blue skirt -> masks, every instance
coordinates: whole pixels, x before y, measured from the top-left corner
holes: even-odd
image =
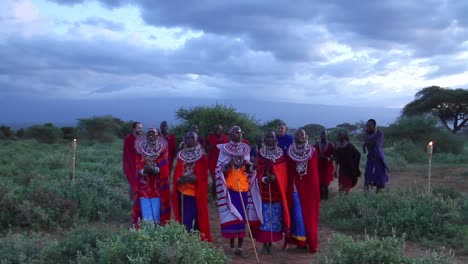
[[[304,222],[303,217],[301,205],[298,193],[294,191],[293,196],[293,207],[291,211],[291,236],[297,240],[300,241],[306,241],[306,231]]]
[[[140,203],[142,216],[142,220],[145,221],[150,221],[154,223],[155,224],[160,224],[160,198],[138,198],[140,199]]]

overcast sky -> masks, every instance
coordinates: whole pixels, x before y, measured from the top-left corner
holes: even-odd
[[[214,99],[247,97],[260,100],[322,104],[391,107],[401,107],[414,99],[414,94],[423,87],[434,85],[455,88],[468,88],[468,0],[378,0],[279,1],[271,0],[194,0],[100,0],[0,0],[0,96],[6,98],[77,99],[88,100],[122,98],[210,98]]]

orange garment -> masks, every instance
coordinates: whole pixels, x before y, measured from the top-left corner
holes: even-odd
[[[236,191],[244,192],[249,191],[249,183],[247,175],[243,166],[242,168],[238,169],[232,168],[228,170],[230,171],[225,172],[225,177],[227,188]],[[237,182],[239,183],[236,183],[236,177],[237,178]]]
[[[178,188],[179,192],[180,192],[185,195],[191,196],[195,196],[195,184],[191,183],[184,183],[186,184],[179,185]]]

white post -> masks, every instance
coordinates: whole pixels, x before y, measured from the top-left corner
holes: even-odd
[[[432,159],[433,147],[433,143],[432,141],[427,145],[428,161],[428,192],[430,196],[431,194],[431,167]]]
[[[75,139],[74,138],[72,144],[73,154],[72,171],[72,179],[74,182],[75,178],[75,174],[76,160],[76,156],[77,140]]]

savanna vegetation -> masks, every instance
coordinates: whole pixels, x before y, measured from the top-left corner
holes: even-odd
[[[6,126],[0,126],[0,263],[228,263],[229,259],[218,245],[199,241],[197,235],[189,234],[174,221],[163,228],[145,226],[139,230],[130,229],[131,202],[128,196],[128,185],[122,172],[122,137],[131,131],[131,121],[123,121],[110,115],[78,120],[77,127],[57,127],[52,124],[36,125],[14,131]],[[322,263],[377,263],[419,263],[451,263],[454,255],[468,256],[468,197],[466,189],[435,185],[431,196],[423,184],[402,184],[378,194],[361,192],[358,188],[348,195],[336,195],[322,205],[321,223],[337,231],[326,243],[316,258]],[[425,175],[427,164],[426,144],[434,140],[433,167],[441,169],[457,168],[453,181],[462,183],[468,181],[468,146],[463,127],[454,132],[445,126],[438,110],[420,115],[404,115],[388,127],[381,127],[385,134],[385,152],[391,176],[413,171]],[[236,124],[240,125],[251,142],[266,130],[275,129],[279,119],[261,123],[245,113],[240,113],[231,107],[217,105],[178,109],[176,114],[182,123],[172,129],[179,140],[192,124],[199,125],[201,134],[206,135],[214,125],[220,123],[227,127]],[[360,134],[363,121],[352,124],[346,123],[328,129],[333,141],[338,130],[348,131],[354,144],[359,147],[362,143]],[[409,257],[404,254],[405,241],[413,241],[433,250],[423,256]],[[303,124],[311,141],[315,140],[323,127],[319,124]],[[72,179],[72,152],[71,141],[74,137],[78,139],[75,180]],[[425,92],[416,97],[424,99]],[[366,160],[363,154],[362,166]]]

